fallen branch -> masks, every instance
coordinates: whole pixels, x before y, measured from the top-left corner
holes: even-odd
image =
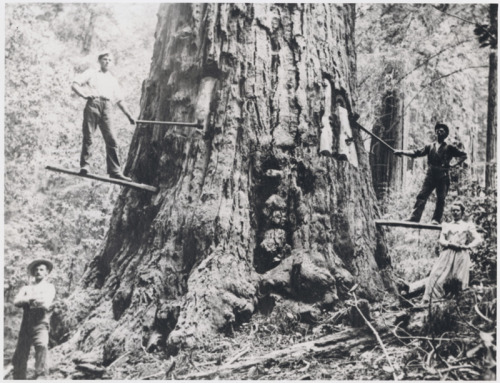
[[[250,346],[247,346],[247,347],[238,353],[232,358],[228,360],[225,364],[229,365],[233,363],[238,359],[244,355],[249,351]]]
[[[483,319],[490,323],[494,323],[492,322],[494,321],[488,318],[483,314],[482,313],[479,309],[477,303],[474,307],[475,310],[478,315]]]
[[[159,378],[161,376],[165,375],[165,372],[160,372],[162,373],[158,373],[144,377],[142,377],[138,380],[148,380],[154,378]]]
[[[400,339],[404,339],[421,340],[431,340],[429,341],[435,340],[435,338],[419,336],[401,336],[394,333],[395,336]],[[476,339],[477,338],[473,338],[469,337],[470,338],[442,338],[441,340],[445,341],[449,341],[453,342],[458,341],[472,341]]]
[[[337,333],[328,335],[322,338],[306,342],[295,344],[288,348],[274,351],[263,355],[251,357],[250,359],[230,365],[226,364],[212,370],[197,372],[182,376],[177,376],[177,379],[197,379],[208,378],[215,375],[235,373],[235,371],[247,368],[275,360],[292,359],[303,359],[307,356],[311,356],[323,354],[335,351],[347,352],[354,347],[373,344],[374,339],[372,335],[367,335],[365,331],[361,329],[350,329]],[[389,331],[385,331],[382,335],[390,335]]]
[[[441,373],[459,369],[473,369],[478,367],[471,365],[458,365],[456,366],[452,366],[438,371],[442,372]],[[480,374],[476,371],[473,372],[478,374]]]
[[[123,354],[119,357],[108,366],[108,369],[112,367],[113,365],[117,365],[118,361],[119,361],[123,359],[131,353],[129,352],[127,352]]]
[[[379,344],[382,349],[392,371],[393,377],[396,382],[398,379],[396,375],[396,369],[395,369],[389,356],[385,346],[381,339],[379,334],[377,331],[368,320],[365,316],[362,311],[358,306],[356,294],[353,292],[352,294],[354,298],[355,302],[355,306],[359,313],[375,336]]]

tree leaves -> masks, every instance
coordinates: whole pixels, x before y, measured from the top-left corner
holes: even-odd
[[[497,30],[495,27],[488,24],[476,24],[474,31],[474,33],[477,37],[481,48],[490,46],[492,48],[497,48]]]
[[[57,288],[57,298],[63,298],[75,286],[83,272],[86,262],[98,251],[106,232],[113,206],[120,191],[119,187],[47,172],[43,167],[47,164],[57,164],[69,168],[77,168],[81,146],[81,126],[84,101],[72,95],[70,87],[75,74],[96,64],[95,51],[109,44],[117,51],[127,51],[115,71],[127,96],[126,100],[132,111],[138,111],[142,82],[147,75],[150,62],[143,57],[150,57],[153,43],[154,21],[157,5],[125,4],[72,4],[12,3],[6,5],[5,66],[5,256],[4,260],[6,328],[18,329],[21,312],[13,307],[11,301],[20,286],[28,282],[26,266],[33,257],[46,257],[54,261],[56,267],[51,277]],[[99,17],[89,56],[81,54],[81,35],[85,14],[90,6]],[[133,132],[123,115],[114,110],[113,116],[121,157],[124,162]],[[102,172],[105,167],[105,148],[99,132],[96,132],[93,161],[95,171]],[[5,345],[12,352],[13,343],[7,338]]]

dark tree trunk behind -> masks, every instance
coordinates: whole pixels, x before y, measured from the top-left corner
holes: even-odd
[[[402,149],[404,142],[404,92],[402,87],[401,78],[404,73],[404,64],[399,60],[384,60],[385,72],[385,92],[382,96],[382,100],[378,113],[378,117],[375,123],[372,131],[395,149]],[[370,162],[372,173],[374,189],[378,199],[383,200],[392,191],[400,191],[403,184],[403,162],[402,158],[396,156],[376,140],[372,139],[370,154],[371,152]]]
[[[95,11],[91,6],[88,10],[89,18],[88,24],[85,27],[84,33],[85,32],[82,44],[82,52],[86,54],[88,54],[90,51],[92,47],[92,43],[95,31],[95,25],[97,17],[97,15]]]
[[[156,195],[124,188],[116,205],[107,237],[101,252],[89,265],[80,288],[67,303],[67,316],[62,319],[66,328],[78,327],[79,331],[72,339],[83,350],[100,350],[108,363],[126,350],[138,347],[192,345],[209,335],[235,323],[248,320],[257,307],[260,298],[270,291],[279,292],[292,299],[336,303],[356,281],[360,284],[359,294],[372,299],[384,290],[384,274],[380,271],[388,261],[373,220],[378,215],[368,161],[357,132],[353,131],[360,167],[319,155],[319,136],[325,111],[326,88],[343,96],[349,109],[354,108],[356,59],[353,40],[354,5],[322,4],[169,4],[160,6],[150,77],[144,82],[141,104],[141,118],[146,120],[191,121],[201,119],[205,125],[203,135],[188,128],[138,127],[131,144],[126,170],[138,181],[159,186],[160,192]]]
[[[488,107],[486,160],[486,175],[485,180],[487,189],[496,188],[496,162],[497,140],[497,67],[498,63],[497,52],[497,46],[495,45],[490,52],[489,61],[489,70]],[[498,4],[490,4],[490,18],[491,30],[497,31],[498,27],[497,20]]]

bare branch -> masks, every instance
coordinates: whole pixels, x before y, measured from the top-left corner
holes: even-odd
[[[476,25],[476,23],[462,18],[458,16],[448,13],[447,12],[440,9],[437,6],[430,4],[432,7],[441,12],[444,14],[448,15],[448,16],[456,18],[466,23],[473,24],[471,25]]]
[[[471,39],[467,39],[459,42],[456,44],[448,46],[444,48],[438,52],[434,54],[429,57],[424,61],[418,65],[413,68],[412,70],[401,77],[396,84],[399,84],[400,82],[411,74],[419,68],[426,64],[431,60],[436,57],[437,57],[444,52],[449,49],[456,48],[456,47],[468,42],[472,41]]]
[[[396,370],[389,356],[386,348],[378,332],[377,331],[364,315],[363,313],[358,306],[357,298],[355,293],[353,292],[352,292],[355,302],[355,306],[357,310],[368,326],[374,334],[383,351],[386,358],[392,370],[393,377],[395,381],[398,381],[398,378],[396,374]]]

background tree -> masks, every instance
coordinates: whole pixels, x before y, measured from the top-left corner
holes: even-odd
[[[486,187],[496,189],[496,159],[497,137],[497,68],[498,64],[497,49],[498,21],[497,23],[498,13],[498,4],[490,4],[489,10],[490,26],[478,25],[475,30],[476,34],[478,35],[481,46],[490,46],[489,63],[488,113],[486,141]]]
[[[400,78],[404,75],[406,66],[403,60],[397,58],[395,59],[381,58],[382,62],[378,64],[385,69],[378,80],[380,95],[382,99],[379,104],[380,110],[375,111],[377,118],[372,129],[373,133],[382,139],[394,148],[400,148],[406,145],[408,137],[407,131],[404,126],[404,110],[405,90]],[[399,192],[402,190],[404,175],[403,161],[376,140],[371,140],[370,149],[370,161],[374,188],[378,199],[383,201],[389,196],[391,192]]]

